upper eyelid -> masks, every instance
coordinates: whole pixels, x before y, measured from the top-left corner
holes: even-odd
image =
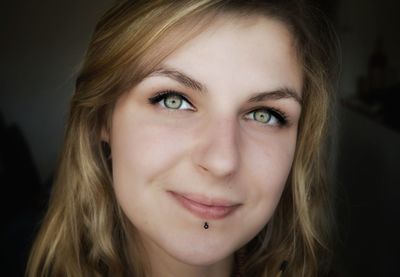
[[[150,102],[151,101],[154,100],[158,98],[170,96],[173,95],[171,96],[175,95],[180,97],[189,102],[190,102],[189,97],[184,93],[178,91],[172,90],[163,90],[158,92],[153,96],[149,97]]]
[[[158,97],[164,96],[164,97],[172,95],[175,95],[181,97],[185,100],[191,103],[190,97],[187,95],[185,93],[173,90],[165,90],[160,92],[154,97],[160,96]]]
[[[273,107],[269,105],[264,105],[266,106],[258,106],[250,108],[247,112],[244,113],[249,113],[254,112],[260,110],[265,110],[269,112],[276,113],[284,118],[288,117],[287,116],[285,112],[280,109]]]

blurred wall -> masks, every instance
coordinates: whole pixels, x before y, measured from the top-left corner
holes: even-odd
[[[15,123],[19,125],[27,139],[40,174],[41,180],[45,181],[53,171],[62,141],[64,126],[66,119],[68,103],[73,90],[75,77],[96,22],[100,15],[112,4],[114,0],[98,0],[94,1],[70,0],[66,1],[44,0],[38,1],[27,0],[23,1],[1,1],[0,28],[1,35],[0,52],[0,109],[7,124]]]
[[[337,170],[338,185],[339,189],[338,200],[339,205],[338,212],[340,239],[337,243],[337,250],[336,254],[341,271],[341,277],[367,276],[399,276],[398,261],[398,254],[400,250],[400,207],[398,203],[400,196],[400,132],[388,128],[372,118],[346,107],[340,107],[340,129],[341,133],[338,150],[339,150]]]
[[[348,105],[341,105],[337,111],[339,140],[337,147],[337,198],[340,238],[337,242],[336,256],[339,276],[399,276],[398,261],[398,254],[400,250],[400,207],[397,202],[400,197],[400,176],[398,172],[400,167],[400,129],[395,129],[386,124],[381,113],[363,111],[372,111],[367,103],[360,108]],[[379,38],[383,38],[383,50],[387,57],[387,77],[385,87],[392,87],[397,83],[397,90],[392,90],[400,96],[399,86],[400,76],[400,15],[399,17],[400,1],[394,0],[341,0],[337,5],[336,24],[342,48],[342,69],[339,90],[340,98],[348,100],[357,93],[357,79],[361,76],[367,77],[369,59]],[[400,120],[400,116],[395,112],[395,121]],[[399,96],[388,101],[398,101]]]

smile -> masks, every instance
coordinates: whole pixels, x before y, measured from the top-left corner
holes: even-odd
[[[226,217],[236,210],[241,204],[236,204],[229,201],[217,199],[211,199],[198,195],[182,194],[171,191],[167,191],[180,205],[193,214],[203,219],[221,219]]]

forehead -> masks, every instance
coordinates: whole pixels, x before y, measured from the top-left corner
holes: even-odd
[[[199,34],[174,51],[164,60],[163,64],[183,71],[206,83],[210,83],[217,88],[225,86],[228,79],[232,87],[250,90],[271,89],[287,87],[301,94],[302,84],[302,70],[297,58],[292,36],[287,27],[280,21],[262,16],[243,17],[225,16],[220,16]]]

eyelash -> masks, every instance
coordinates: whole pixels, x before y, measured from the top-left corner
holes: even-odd
[[[183,94],[176,91],[170,90],[165,90],[167,91],[163,91],[156,94],[155,96],[148,99],[150,104],[155,105],[159,103],[161,101],[169,97],[174,96],[178,97],[190,104],[192,107],[193,105]]]
[[[288,124],[288,119],[285,113],[278,109],[264,106],[265,107],[257,107],[255,108],[251,111],[248,113],[253,113],[259,111],[265,111],[267,112],[274,117],[275,117],[278,122],[278,126],[281,127],[287,126]],[[263,124],[262,122],[261,124]]]
[[[166,98],[173,96],[179,97],[180,98],[191,106],[193,107],[193,105],[183,94],[176,91],[171,90],[167,90],[158,93],[154,96],[148,99],[150,104],[152,105],[156,105]],[[267,107],[258,107],[247,113],[248,114],[253,113],[259,111],[266,111],[270,114],[277,119],[279,128],[280,127],[284,127],[288,124],[288,120],[286,114],[280,110],[275,108]],[[172,110],[174,109],[169,109]]]

